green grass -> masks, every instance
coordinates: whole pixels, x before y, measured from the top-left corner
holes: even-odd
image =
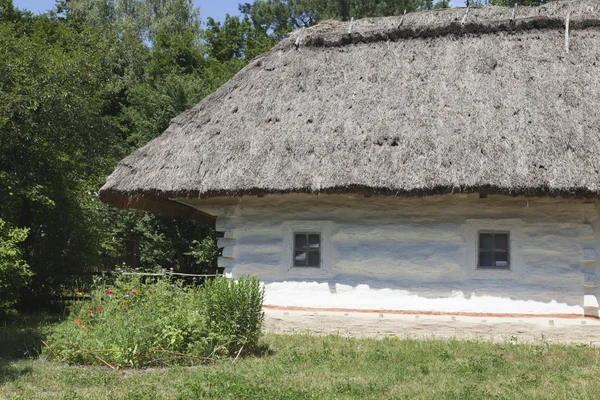
[[[0,395],[2,399],[195,399],[346,399],[355,398],[378,399],[591,399],[600,398],[600,350],[591,347],[549,345],[542,340],[535,344],[494,343],[467,341],[424,341],[393,338],[378,340],[344,338],[336,336],[323,337],[303,335],[268,335],[263,338],[264,352],[257,356],[219,361],[208,366],[180,367],[157,369],[112,371],[101,367],[74,367],[36,358],[34,352],[40,350],[37,341],[52,328],[45,319],[39,320],[42,331],[21,322],[0,326]]]

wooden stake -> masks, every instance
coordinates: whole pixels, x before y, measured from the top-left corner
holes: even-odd
[[[65,342],[59,342],[59,344],[67,345],[68,346],[79,349],[81,351],[86,354],[88,354],[92,356],[113,370],[117,369],[116,368],[95,354],[94,354],[87,350],[79,346]]]
[[[232,363],[233,365],[239,357],[244,347],[245,346],[242,346],[236,356]]]
[[[303,27],[301,32],[298,36],[295,42],[296,51],[297,49],[298,51],[300,43],[301,39],[303,36],[305,31],[305,27]]]
[[[465,25],[466,21],[467,18],[469,13],[470,7],[471,6],[467,6],[466,12],[462,20],[461,24],[464,25]]]
[[[565,23],[565,48],[567,55],[569,52],[569,29],[570,15],[570,11],[567,15]]]
[[[512,16],[511,20],[514,21],[516,13],[517,3],[514,3],[513,9],[512,12]]]
[[[350,22],[348,30],[348,34],[351,34],[352,33],[353,25],[353,17],[352,17]]]
[[[407,12],[407,10],[405,9],[400,21],[397,27],[398,29],[403,23],[403,21],[405,16]]]
[[[43,340],[41,340],[41,341],[45,347],[49,349],[49,350],[55,358],[59,358],[58,357],[51,347]]]

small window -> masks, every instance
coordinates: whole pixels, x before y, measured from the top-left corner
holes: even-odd
[[[478,259],[478,268],[501,269],[510,269],[509,239],[509,232],[479,232]]]
[[[321,267],[321,238],[319,233],[296,233],[294,236],[294,267]]]

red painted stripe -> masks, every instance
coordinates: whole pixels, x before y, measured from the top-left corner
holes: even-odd
[[[600,319],[598,316],[591,315],[571,314],[529,314],[507,313],[492,313],[470,312],[444,312],[432,311],[410,310],[391,310],[381,309],[377,310],[369,309],[324,308],[319,308],[290,306],[263,305],[264,309],[288,311],[323,312],[368,313],[389,314],[400,315],[420,315],[443,316],[456,316],[479,317],[517,318],[559,318],[578,319],[585,318]]]

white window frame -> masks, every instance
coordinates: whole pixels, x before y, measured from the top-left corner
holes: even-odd
[[[312,278],[317,279],[324,278],[328,278],[332,276],[334,260],[334,253],[331,241],[335,224],[331,221],[321,221],[287,221],[283,223],[283,230],[282,234],[283,240],[283,250],[281,267],[281,271],[282,276],[290,278]],[[321,241],[320,267],[294,266],[295,236],[296,232],[300,234],[305,233],[319,234]]]
[[[522,229],[523,221],[519,219],[467,219],[464,229],[464,237],[466,250],[465,255],[464,272],[467,277],[475,279],[516,278],[524,272],[525,264],[520,248],[523,241]],[[488,232],[509,233],[509,268],[482,268],[478,267],[479,261],[479,234]]]

